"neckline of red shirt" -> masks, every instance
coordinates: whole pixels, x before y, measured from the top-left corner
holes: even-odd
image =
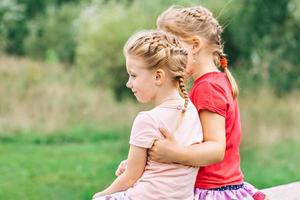
[[[195,79],[194,84],[198,83],[200,81],[206,77],[211,75],[214,74],[224,73],[220,71],[211,71],[213,72],[208,72]]]

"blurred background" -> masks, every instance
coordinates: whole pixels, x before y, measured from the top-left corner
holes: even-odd
[[[114,172],[121,160],[126,159],[131,124],[136,114],[148,106],[138,104],[125,86],[127,76],[122,48],[128,37],[139,29],[154,29],[157,16],[164,10],[174,4],[186,6],[193,5],[204,5],[212,11],[224,28],[223,38],[231,69],[239,84],[241,93],[239,100],[242,118],[243,140],[241,149],[242,165],[246,180],[260,188],[264,188],[300,180],[300,137],[299,133],[300,111],[300,70],[299,63],[300,41],[300,0],[184,0],[180,1],[162,0],[143,1],[135,0],[0,0],[0,199],[22,199],[27,200],[44,199],[90,199],[93,193],[102,189],[114,179]]]

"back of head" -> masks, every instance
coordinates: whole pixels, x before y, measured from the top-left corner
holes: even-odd
[[[209,10],[201,6],[187,7],[171,6],[158,17],[157,22],[157,28],[171,33],[179,37],[184,40],[187,40],[193,36],[197,35],[205,38],[208,43],[209,49],[212,51],[216,65],[223,69],[227,75],[232,87],[234,97],[237,97],[238,93],[238,87],[236,82],[227,67],[227,62],[226,65],[222,65],[223,62],[221,62],[226,56],[223,51],[224,47],[221,38],[221,34],[223,30],[219,23],[213,15]]]
[[[188,101],[188,95],[184,83],[185,74],[185,70],[187,62],[187,52],[178,41],[175,37],[165,32],[157,30],[151,30],[147,31],[142,31],[137,33],[130,37],[124,47],[124,55],[136,57],[142,59],[145,64],[146,64],[148,69],[158,69],[160,68],[168,71],[171,76],[172,80],[173,80],[179,83],[180,90],[182,94],[185,99],[185,107],[187,107]]]

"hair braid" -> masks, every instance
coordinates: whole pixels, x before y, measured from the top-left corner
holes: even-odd
[[[185,73],[186,63],[184,63],[180,62],[181,67],[178,68],[170,71],[174,74],[176,80],[178,81],[180,92],[185,101],[182,111],[184,114],[188,106],[189,98],[185,83]],[[187,51],[183,48],[181,47],[179,43],[177,43],[173,45],[170,50],[171,54],[172,57],[181,56],[186,56],[188,55]],[[170,65],[174,66],[175,64],[170,63]]]
[[[220,32],[217,36],[218,43],[219,47],[216,52],[217,54],[217,63],[220,68],[225,72],[228,78],[232,88],[232,94],[235,99],[237,97],[239,93],[239,89],[237,84],[234,78],[228,68],[227,60],[227,56],[224,52],[224,46],[221,39],[221,29]],[[223,63],[224,62],[226,63]]]
[[[224,46],[221,39],[221,34],[223,30],[219,23],[213,15],[209,10],[205,8],[200,6],[190,7],[185,7],[171,6],[158,17],[157,22],[157,26],[158,28],[172,33],[177,36],[181,37],[183,40],[188,41],[195,35],[203,37],[207,39],[209,48],[213,55],[216,65],[223,69],[227,76],[230,82],[232,89],[233,96],[235,99],[238,95],[238,86],[234,78],[227,67],[227,61],[226,56],[224,52]]]
[[[185,100],[184,107],[182,110],[182,112],[185,112],[187,108],[189,100],[189,98],[186,88],[184,81],[184,78],[183,77],[179,77],[178,81],[179,83],[179,87],[182,93]]]
[[[185,100],[184,108],[186,109],[189,100],[184,81],[185,70],[187,62],[188,53],[174,36],[161,31],[144,31],[135,34],[129,39],[124,47],[124,54],[137,56],[142,58],[147,65],[149,69],[159,68],[163,68],[169,71],[173,80],[178,82],[180,91],[182,95]]]

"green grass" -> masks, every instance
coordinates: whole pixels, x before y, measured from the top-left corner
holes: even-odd
[[[120,160],[126,158],[128,146],[129,129],[125,129],[107,130],[103,129],[79,126],[68,131],[55,133],[46,135],[25,133],[12,136],[0,136],[0,198],[5,200],[16,199],[30,200],[43,199],[47,200],[90,199],[95,192],[103,188],[114,179],[114,172]],[[290,141],[286,141],[279,144],[261,147],[249,146],[242,148],[242,168],[245,174],[245,180],[261,188],[263,188],[292,181],[300,180],[300,175],[296,167],[300,165],[300,154],[299,147],[296,142]]]
[[[300,149],[299,144],[297,141],[286,139],[288,140],[283,140],[279,143],[272,145],[260,146],[256,147],[252,147],[243,148],[241,153],[242,159],[242,167],[245,177],[246,181],[251,183],[260,188],[265,188],[273,186],[280,184],[284,184],[300,180],[299,165],[300,167]]]
[[[80,136],[79,133],[72,135],[68,133],[55,134],[42,137],[26,135],[19,137],[10,139],[2,137],[0,148],[0,199],[26,199],[30,200],[41,199],[51,199],[56,200],[61,199],[65,200],[70,199],[90,199],[94,193],[107,185],[114,177],[114,171],[120,160],[126,158],[127,152],[127,136],[120,131],[116,132],[110,131],[103,132],[94,130],[94,132],[83,131],[84,129],[80,128],[82,131]]]

